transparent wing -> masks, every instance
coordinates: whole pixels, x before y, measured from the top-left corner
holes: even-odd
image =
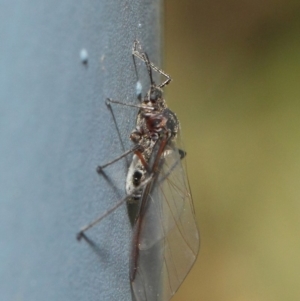
[[[134,231],[134,251],[131,265],[132,273],[131,271],[132,291],[137,301],[168,301],[172,297],[179,287],[190,270],[196,259],[199,249],[199,233],[196,225],[193,205],[187,177],[183,164],[184,159],[180,159],[180,154],[178,148],[173,144],[167,145],[161,160],[161,169],[157,178],[153,183],[146,200],[147,204],[143,215],[137,221]]]

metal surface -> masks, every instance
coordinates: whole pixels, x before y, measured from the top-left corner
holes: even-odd
[[[1,300],[22,300],[27,301],[40,300],[104,300],[131,300],[129,277],[129,251],[131,239],[131,229],[125,206],[120,208],[88,233],[90,244],[85,241],[77,242],[75,236],[79,228],[115,204],[125,194],[126,161],[122,160],[106,170],[107,177],[100,177],[95,170],[96,166],[116,157],[123,152],[112,116],[105,104],[106,97],[126,101],[135,101],[135,88],[136,78],[131,56],[131,48],[134,39],[139,39],[153,60],[159,65],[161,1],[91,1],[75,2],[70,0],[60,1],[1,1],[0,3],[0,155],[0,282]],[[115,106],[113,110],[126,149],[130,147],[128,136],[135,124],[136,109]],[[143,86],[147,86],[146,76],[140,75]]]

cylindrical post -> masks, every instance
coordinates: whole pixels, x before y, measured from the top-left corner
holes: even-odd
[[[95,168],[113,159],[132,147],[128,136],[135,126],[136,108],[112,105],[116,123],[105,103],[107,97],[126,102],[137,103],[135,85],[137,80],[131,56],[133,41],[138,39],[153,61],[159,65],[161,34],[161,0],[63,1],[54,0],[48,1],[35,0],[20,2],[2,0],[0,15],[1,40],[0,55],[0,206],[0,276],[1,300],[45,301],[62,300],[66,301],[87,300],[131,300],[129,276],[129,254],[131,239],[131,228],[125,205],[120,207],[98,225],[88,231],[89,241],[76,241],[76,234],[80,228],[113,206],[124,197],[127,163],[124,159],[106,168],[104,176],[99,175]],[[146,69],[144,74],[139,74],[143,86],[146,90],[149,84]],[[117,124],[122,142],[116,129]]]

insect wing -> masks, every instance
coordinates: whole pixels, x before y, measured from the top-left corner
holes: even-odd
[[[136,227],[140,227],[140,233],[138,243],[139,252],[136,262],[136,271],[135,276],[132,282],[132,289],[137,301],[167,301],[173,296],[187,275],[196,259],[199,249],[199,234],[195,220],[194,209],[188,181],[181,157],[178,148],[171,142],[165,149],[161,159],[160,172],[152,187],[147,199],[146,209],[140,225],[136,224]]]

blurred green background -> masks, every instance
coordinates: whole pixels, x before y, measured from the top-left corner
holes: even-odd
[[[164,69],[173,77],[173,82],[166,89],[168,104],[177,114],[181,122],[184,143],[187,151],[188,171],[198,222],[201,232],[201,248],[197,262],[184,283],[172,301],[228,301],[300,301],[300,136],[300,1],[266,0],[208,0],[165,0],[165,60]]]

